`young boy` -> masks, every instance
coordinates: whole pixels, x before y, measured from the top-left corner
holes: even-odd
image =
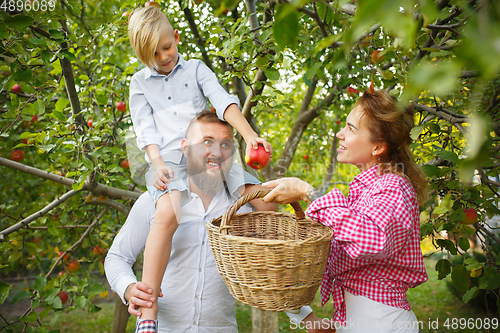
[[[188,187],[187,183],[186,162],[182,152],[180,142],[185,136],[190,120],[207,107],[207,97],[214,107],[219,118],[228,122],[242,135],[247,145],[247,149],[257,148],[260,143],[270,152],[272,148],[266,140],[258,137],[240,112],[237,98],[227,93],[219,83],[214,73],[200,60],[184,60],[178,52],[179,34],[177,29],[173,29],[166,16],[155,5],[134,10],[129,22],[129,39],[139,60],[147,66],[133,76],[130,85],[130,110],[139,148],[146,151],[146,158],[151,165],[146,177],[147,188],[156,204],[156,212],[146,244],[144,255],[143,282],[152,287],[152,301],[154,306],[150,309],[144,308],[135,332],[156,332],[158,305],[156,301],[160,290],[160,286],[170,255],[172,239],[180,220],[180,208],[187,196]],[[237,195],[239,189],[246,184],[258,184],[258,180],[244,171],[235,163],[226,181],[230,195]],[[210,168],[220,169],[221,161],[208,157],[206,162]]]

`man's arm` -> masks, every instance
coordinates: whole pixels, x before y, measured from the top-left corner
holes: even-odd
[[[263,201],[263,200],[259,198],[260,199],[256,199],[249,202],[257,211],[277,211],[277,204],[272,202],[267,203]],[[269,188],[265,187],[260,184],[255,184],[257,185],[246,185],[244,190],[243,195],[257,191],[262,190],[269,190]]]
[[[132,266],[140,252],[142,251],[145,245],[149,231],[149,226],[150,218],[149,214],[151,206],[153,202],[151,196],[146,192],[140,196],[133,206],[128,216],[126,221],[115,238],[105,260],[104,266],[107,279],[113,291],[117,293],[124,303],[128,304],[128,299],[125,298],[125,293],[130,285],[137,282]]]

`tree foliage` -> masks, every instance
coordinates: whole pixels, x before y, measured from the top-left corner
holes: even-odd
[[[254,128],[274,146],[273,162],[258,175],[263,179],[297,175],[325,192],[334,185],[344,190],[356,169],[335,163],[336,135],[359,95],[373,82],[376,88],[386,89],[416,110],[412,148],[429,180],[430,197],[421,212],[422,237],[430,237],[442,257],[436,266],[441,279],[450,274],[456,288],[463,292],[465,303],[483,291],[499,301],[500,238],[497,231],[488,224],[499,213],[498,202],[500,73],[500,6],[497,1],[432,0],[285,1],[183,0],[167,2],[159,3],[181,35],[180,52],[187,58],[200,58],[215,71],[227,89],[239,97],[242,111]],[[98,246],[107,249],[134,201],[144,189],[142,181],[143,159],[134,149],[130,113],[117,110],[116,103],[128,101],[128,81],[141,66],[135,57],[127,38],[127,13],[144,3],[133,1],[48,1],[4,1],[0,13],[0,92],[0,159],[1,171],[0,224],[1,276],[38,275],[31,289],[14,294],[10,285],[0,282],[0,301],[31,298],[31,308],[18,320],[30,331],[48,332],[38,321],[52,311],[58,314],[78,309],[99,310],[90,300],[104,288],[93,280],[91,272],[102,271],[103,251],[92,251]],[[470,243],[464,235],[476,235],[484,254],[480,259],[471,255]],[[462,224],[467,206],[478,212],[478,221],[471,226]],[[70,293],[70,301],[64,307],[56,296],[61,289]],[[76,273],[68,270],[70,260],[77,260],[82,266]],[[38,315],[33,310],[39,305],[46,309]],[[25,154],[22,160],[12,152],[20,150]],[[7,330],[14,324],[5,321],[3,327]]]

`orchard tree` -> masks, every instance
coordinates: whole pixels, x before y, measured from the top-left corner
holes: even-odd
[[[481,294],[494,299],[498,308],[500,280],[500,238],[489,222],[499,213],[498,206],[500,71],[500,5],[497,1],[429,0],[290,1],[216,0],[160,2],[160,6],[181,34],[180,52],[187,58],[199,58],[215,71],[227,90],[239,97],[242,112],[256,130],[274,146],[272,163],[257,174],[264,180],[287,176],[299,176],[324,192],[335,186],[345,190],[355,170],[350,167],[336,164],[336,136],[359,95],[373,83],[377,89],[386,89],[415,110],[416,126],[410,134],[415,141],[412,148],[429,180],[430,197],[421,212],[422,237],[430,237],[441,257],[436,266],[440,279],[450,274],[465,303]],[[26,313],[13,321],[4,319],[0,330],[21,326],[28,331],[48,332],[41,320],[52,312],[57,317],[74,309],[99,310],[91,298],[105,291],[93,272],[103,272],[102,259],[136,198],[144,191],[143,176],[146,166],[141,152],[136,151],[128,107],[128,84],[133,73],[142,68],[128,43],[127,22],[131,11],[145,3],[133,1],[49,1],[31,0],[5,2],[0,13],[0,76],[0,168],[0,227],[1,273],[3,277],[20,275],[37,276],[29,290],[15,291],[11,285],[0,281],[0,301],[31,300]],[[466,235],[476,235],[484,255],[474,256]],[[240,157],[244,145],[239,137]],[[39,314],[33,310],[41,306],[44,310]]]

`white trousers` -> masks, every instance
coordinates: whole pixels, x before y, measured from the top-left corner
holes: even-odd
[[[346,291],[344,293],[346,308],[346,318],[347,322],[345,326],[336,329],[338,333],[418,333],[422,325],[418,322],[414,313],[407,310],[389,306],[372,300],[363,296],[356,296]]]

